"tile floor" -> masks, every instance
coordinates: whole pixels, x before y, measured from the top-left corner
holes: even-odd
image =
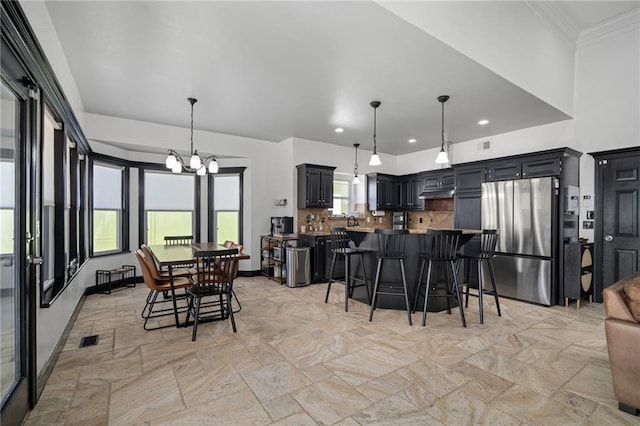
[[[377,310],[371,323],[368,319],[368,306],[352,300],[348,314],[344,312],[341,286],[334,287],[328,304],[323,303],[326,284],[291,289],[261,277],[236,279],[236,290],[243,306],[236,318],[239,333],[232,333],[229,321],[201,324],[196,342],[191,342],[191,328],[143,331],[140,314],[147,291],[143,285],[108,295],[88,296],[39,402],[26,421],[26,425],[142,425],[180,424],[269,425],[362,425],[366,424],[413,425],[443,425],[485,424],[498,425],[640,425],[640,419],[616,410],[603,326],[604,310],[602,304],[548,308],[502,299],[503,317],[498,317],[492,304],[485,307],[485,325],[478,324],[477,299],[470,300],[467,329],[462,328],[458,312],[429,314],[426,327],[420,327],[421,314],[414,314],[414,326],[408,326],[405,311]],[[99,345],[79,349],[80,338],[99,333]]]

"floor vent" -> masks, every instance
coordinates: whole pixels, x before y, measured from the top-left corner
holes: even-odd
[[[93,335],[91,336],[86,336],[82,338],[80,344],[80,348],[90,346],[97,345],[98,341],[99,335]]]

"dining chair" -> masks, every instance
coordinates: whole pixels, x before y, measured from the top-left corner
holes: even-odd
[[[149,320],[162,317],[173,315],[177,318],[178,314],[186,311],[187,306],[179,307],[175,298],[157,300],[159,293],[168,293],[172,290],[183,290],[193,286],[193,282],[188,276],[173,277],[173,288],[169,279],[157,279],[153,277],[151,264],[154,264],[153,260],[149,258],[142,249],[138,249],[135,254],[141,267],[145,284],[150,290],[143,309],[141,315],[144,320],[143,328],[146,330],[151,330],[175,326],[176,324],[170,324],[149,328],[147,325]],[[171,302],[171,308],[164,308],[154,309],[155,305]]]
[[[348,235],[345,227],[332,227],[330,230],[330,244],[332,255],[328,284],[325,299],[327,304],[329,296],[332,282],[342,282],[334,278],[335,272],[335,268],[338,258],[342,257],[345,263],[345,277],[343,283],[345,286],[345,312],[348,312],[348,299],[353,296],[353,290],[357,287],[365,287],[367,294],[367,300],[371,304],[371,297],[366,274],[364,259],[364,254],[370,252],[368,250],[351,247],[350,243],[351,241]],[[351,260],[353,256],[358,256],[360,260],[360,265],[362,272],[362,277],[358,277],[351,272]]]
[[[469,273],[470,269],[467,263],[465,270],[466,272],[465,281],[459,285],[466,288],[465,297],[465,308],[468,307],[469,295],[479,298],[479,314],[480,324],[483,324],[483,294],[494,295],[498,316],[501,316],[499,300],[495,280],[495,274],[492,260],[495,256],[495,251],[498,238],[498,231],[494,229],[484,229],[480,235],[480,245],[479,250],[474,251],[466,250],[461,254],[458,255],[460,261],[469,263],[476,262],[477,270],[478,287],[476,292],[470,294],[470,280]],[[491,284],[491,289],[485,289],[483,266],[484,262],[488,267]]]
[[[377,228],[375,232],[378,238],[378,249],[375,255],[378,259],[370,310],[369,321],[372,321],[374,311],[380,294],[388,296],[399,296],[404,297],[405,301],[409,325],[412,325],[411,310],[411,306],[409,302],[408,292],[406,279],[405,264],[406,257],[405,252],[405,241],[409,231],[405,229],[381,229]],[[401,284],[394,281],[381,279],[383,266],[391,262],[398,262],[401,276]]]
[[[197,273],[193,276],[194,286],[186,290],[188,297],[187,324],[192,316],[193,318],[192,342],[196,340],[198,324],[203,321],[230,318],[233,332],[237,331],[231,302],[232,298],[237,249],[231,249],[224,251],[195,251],[194,256]]]
[[[447,304],[447,312],[451,315],[451,299],[456,300],[458,305],[463,326],[467,327],[456,274],[457,270],[456,264],[460,238],[462,234],[462,230],[437,230],[429,229],[422,237],[426,251],[417,253],[420,260],[420,267],[416,287],[416,293],[413,305],[414,313],[421,293],[425,268],[428,265],[425,283],[422,326],[426,325],[427,308],[429,297],[445,297]],[[444,285],[439,284],[437,274],[432,284],[432,271],[434,266],[443,266]]]
[[[164,237],[165,245],[187,245],[192,244],[193,239],[193,235],[189,235],[185,236],[166,236]]]

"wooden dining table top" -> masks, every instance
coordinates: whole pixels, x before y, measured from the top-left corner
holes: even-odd
[[[203,243],[196,243],[188,245],[150,245],[149,247],[160,266],[169,266],[185,264],[193,261],[195,253],[199,251],[211,251],[218,255],[223,255],[238,254],[238,248],[230,248],[214,243],[207,242]],[[240,255],[237,259],[249,259],[248,255]]]

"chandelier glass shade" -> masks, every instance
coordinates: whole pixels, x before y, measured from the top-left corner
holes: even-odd
[[[442,95],[437,98],[439,102],[441,102],[442,107],[442,111],[441,144],[441,149],[436,158],[435,162],[441,164],[448,163],[449,161],[447,153],[444,146],[445,145],[444,136],[444,104],[450,97],[446,95]]]
[[[166,167],[170,169],[174,173],[180,173],[183,171],[190,173],[195,173],[200,176],[206,175],[208,169],[208,172],[213,174],[218,172],[219,168],[216,156],[212,155],[205,158],[204,160],[199,156],[198,151],[193,149],[193,110],[194,105],[198,100],[194,98],[189,98],[187,99],[191,106],[190,145],[190,156],[188,164],[184,160],[181,155],[171,148],[165,162]]]

